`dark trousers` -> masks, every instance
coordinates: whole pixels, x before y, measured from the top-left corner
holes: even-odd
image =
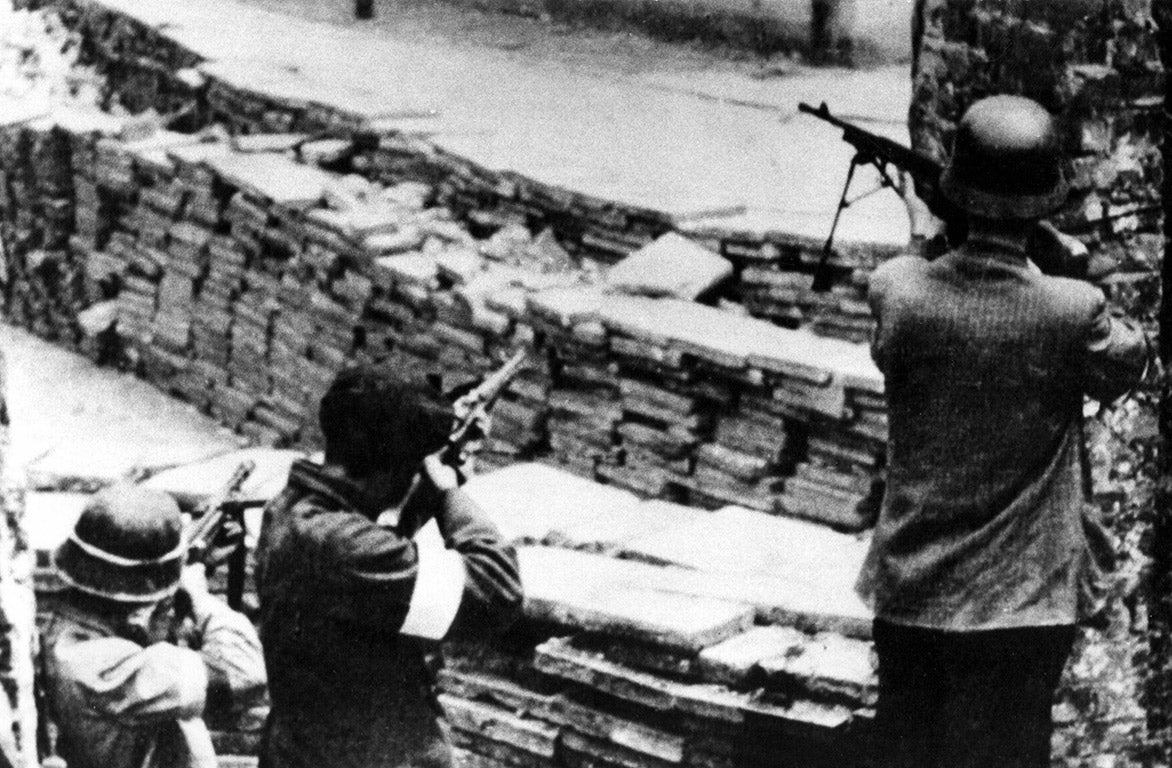
[[[879,664],[879,694],[876,717],[875,765],[890,768],[1047,768],[1050,764],[1051,710],[1057,685],[1074,640],[1074,626],[1034,627],[972,632],[948,632],[875,621],[873,633]]]

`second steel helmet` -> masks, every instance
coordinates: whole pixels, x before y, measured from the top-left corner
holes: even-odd
[[[177,503],[168,494],[133,486],[115,486],[95,494],[81,514],[71,535],[56,551],[55,561],[60,577],[70,586],[83,592],[113,601],[131,603],[150,603],[171,595],[177,588],[185,554],[182,542],[182,521]]]
[[[951,160],[941,176],[941,191],[947,199],[970,214],[999,219],[1029,219],[1042,218],[1059,208],[1067,198],[1069,188],[1065,178],[1059,137],[1054,119],[1041,105],[1029,99],[1016,96],[993,96],[974,103],[963,116],[956,133]]]

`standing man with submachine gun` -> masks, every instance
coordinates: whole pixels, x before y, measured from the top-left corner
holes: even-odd
[[[286,488],[265,510],[258,551],[261,638],[270,675],[273,706],[262,747],[262,768],[354,768],[450,766],[452,757],[439,723],[424,655],[434,640],[463,636],[483,637],[507,627],[519,616],[522,594],[516,554],[487,517],[460,488],[465,445],[481,433],[488,408],[524,360],[520,353],[486,381],[453,404],[427,383],[379,367],[365,366],[340,373],[322,399],[319,414],[326,445],[323,465],[301,460],[293,465]],[[447,549],[423,552],[412,538],[433,517]]]
[[[843,140],[855,149],[831,230],[815,275],[814,290],[829,291],[834,233],[840,216],[851,204],[848,195],[857,167],[872,165],[879,174],[881,185],[899,192],[908,204],[913,221],[913,238],[924,238],[924,255],[933,258],[964,242],[968,233],[969,219],[964,209],[951,200],[940,187],[944,166],[934,158],[833,115],[825,102],[816,108],[800,102],[799,111],[817,118],[841,130]],[[1088,250],[1078,239],[1061,232],[1044,219],[1037,219],[1027,232],[1031,261],[1047,274],[1079,278],[1086,277]]]
[[[859,588],[875,609],[873,633],[879,663],[875,761],[886,768],[1044,768],[1050,765],[1051,709],[1058,681],[1074,639],[1076,622],[1094,611],[1091,577],[1095,575],[1097,512],[1089,507],[1089,477],[1082,442],[1084,396],[1109,404],[1138,385],[1150,355],[1143,332],[1110,315],[1102,290],[1085,281],[1041,273],[1036,242],[1062,242],[1040,222],[1067,202],[1068,188],[1056,122],[1040,104],[1017,96],[993,96],[974,103],[960,120],[950,161],[940,174],[921,155],[905,158],[909,171],[940,200],[928,199],[953,227],[950,250],[930,262],[918,256],[893,257],[871,273],[868,298],[877,324],[871,352],[885,379],[890,429],[885,495]],[[846,138],[858,147],[856,162],[896,162],[890,146],[845,124]],[[1071,272],[1061,259],[1044,271]],[[825,120],[828,111],[807,109]]]
[[[205,506],[204,523],[184,531],[178,503],[168,494],[131,485],[116,486],[95,494],[81,514],[70,537],[59,547],[54,560],[67,588],[57,602],[42,634],[41,662],[42,716],[48,754],[59,752],[70,768],[216,768],[216,759],[206,719],[214,711],[221,723],[236,717],[246,718],[265,705],[265,672],[259,639],[249,620],[209,593],[203,558],[212,545],[224,511],[249,470],[242,465],[222,495]],[[188,648],[176,644],[176,629],[184,624]]]

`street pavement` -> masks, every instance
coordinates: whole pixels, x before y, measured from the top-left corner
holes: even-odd
[[[58,463],[66,462],[79,466],[166,466],[224,452],[240,445],[239,438],[195,410],[144,381],[110,368],[98,368],[89,360],[12,326],[0,323],[0,345],[6,368],[6,394],[11,423],[10,445],[3,456],[7,481],[22,484],[25,469],[55,452]]]
[[[497,47],[464,44],[441,35],[396,32],[393,24],[366,26],[301,18],[230,0],[187,0],[183,3],[159,3],[154,0],[96,0],[150,23],[206,59],[205,72],[239,87],[332,106],[402,130],[424,134],[439,147],[496,170],[505,170],[596,198],[663,211],[680,220],[750,210],[763,229],[822,237],[827,231],[852,152],[834,129],[797,112],[798,101],[827,101],[834,110],[882,134],[905,142],[910,86],[906,64],[870,70],[823,69],[785,65],[769,70],[711,65],[711,57],[673,57],[656,65],[645,55],[605,64],[606,50],[559,59],[552,44],[539,57]],[[846,213],[840,228],[840,239],[900,244],[908,239],[907,218],[901,201],[891,191],[866,197]],[[874,187],[874,174],[864,173],[856,183],[860,194]]]

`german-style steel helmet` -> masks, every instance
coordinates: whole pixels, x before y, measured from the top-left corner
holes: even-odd
[[[1069,189],[1065,176],[1059,137],[1055,121],[1048,111],[1038,103],[1024,97],[1001,95],[978,100],[965,113],[956,132],[951,160],[941,176],[940,188],[946,198],[969,214],[996,219],[1037,219],[1052,213],[1066,201]]]
[[[182,522],[179,508],[174,499],[165,493],[128,485],[111,487],[94,495],[81,514],[70,536],[55,552],[55,563],[62,579],[71,587],[97,597],[124,603],[151,603],[169,596],[177,590],[185,552],[182,542]]]

